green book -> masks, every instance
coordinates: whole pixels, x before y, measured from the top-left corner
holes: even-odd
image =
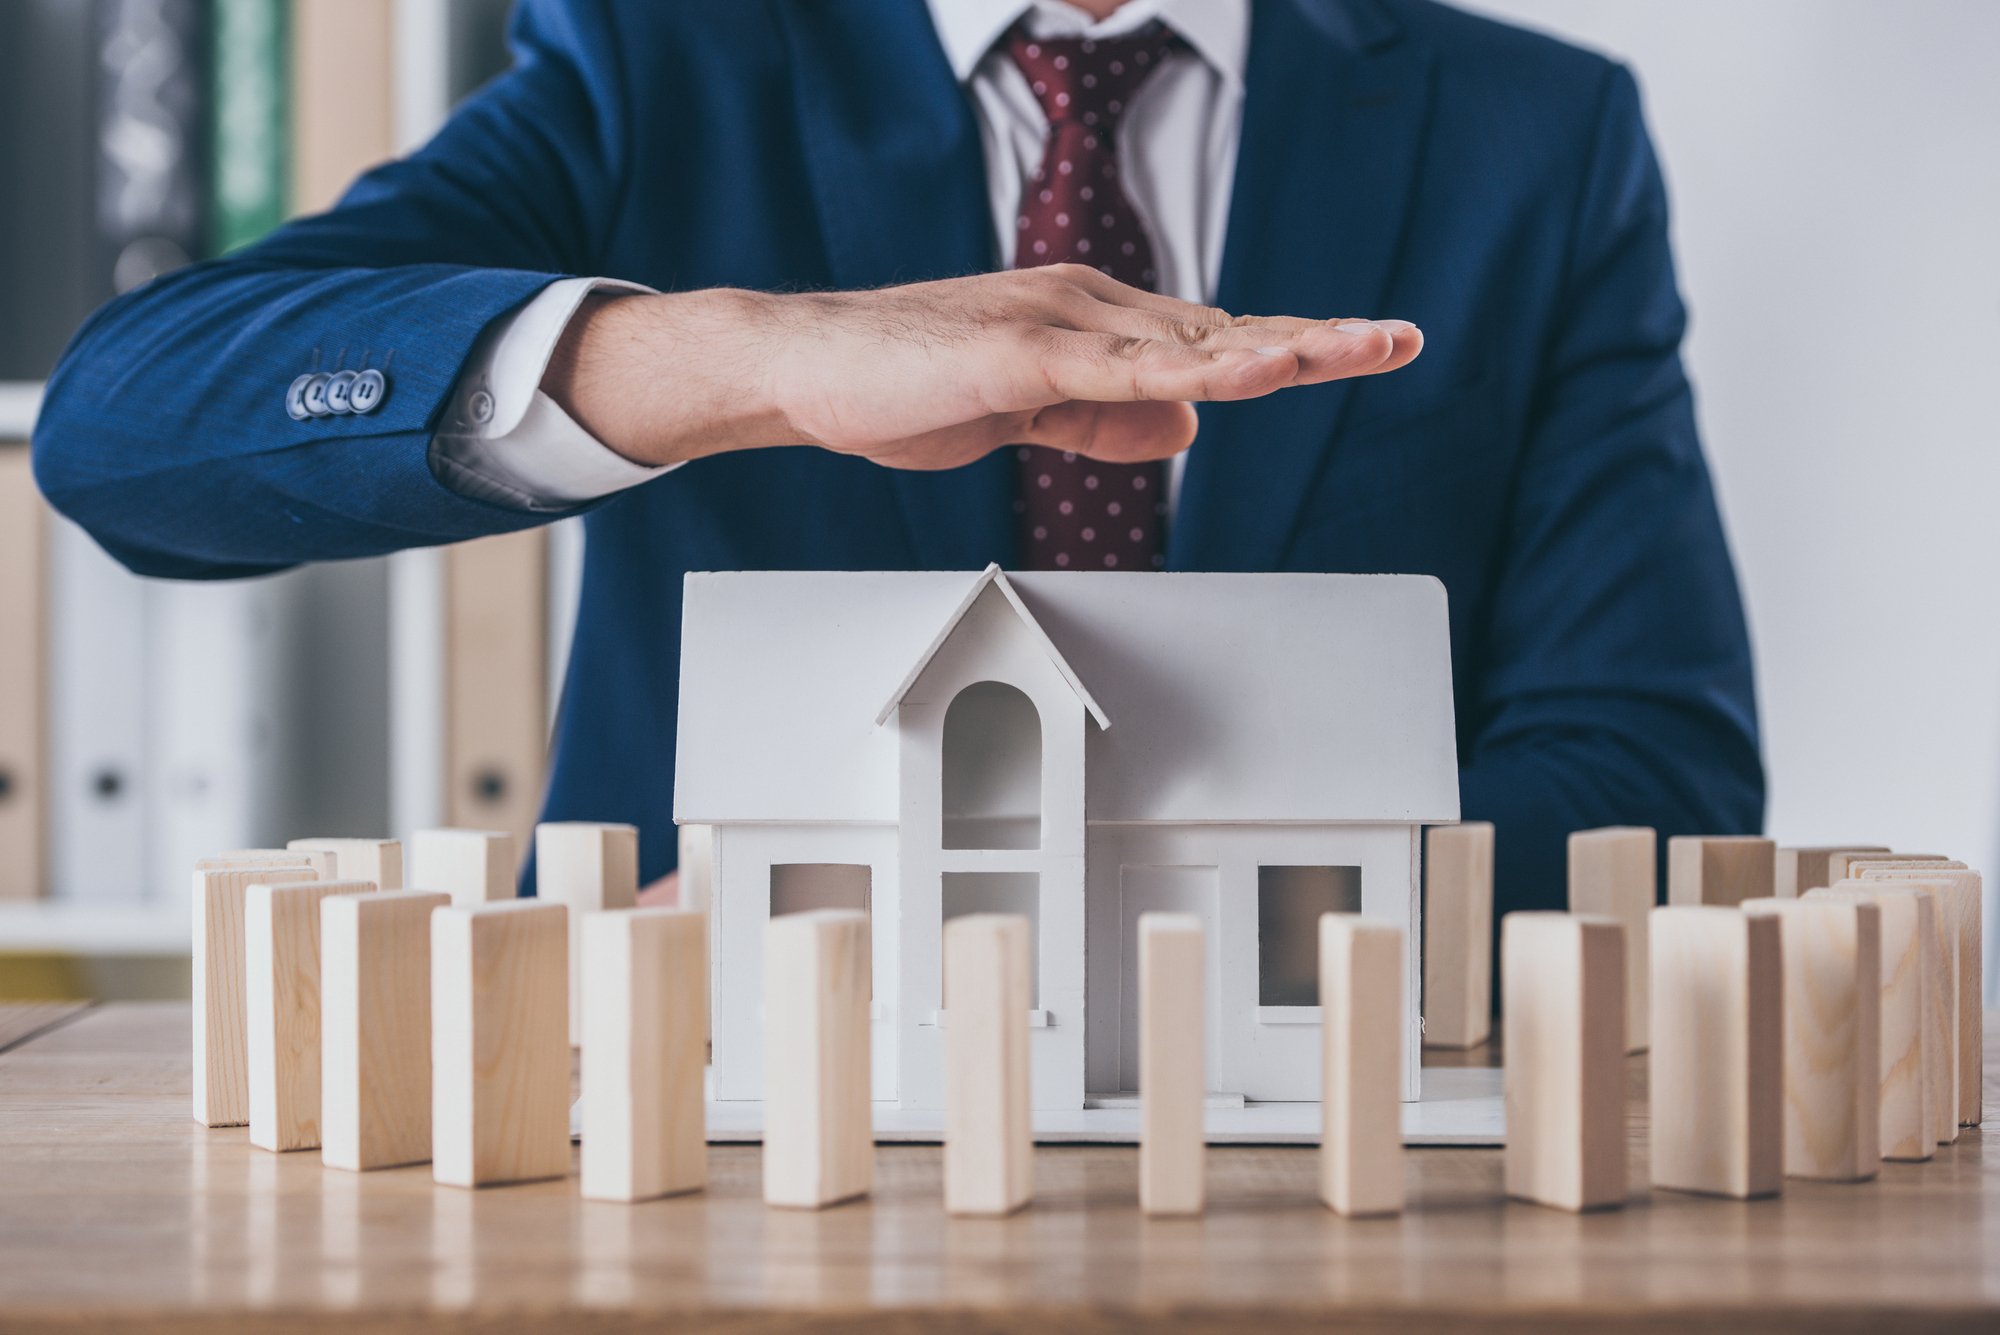
[[[289,109],[288,0],[212,0],[211,123],[212,127],[213,251],[219,255],[262,237],[285,219],[288,194]]]

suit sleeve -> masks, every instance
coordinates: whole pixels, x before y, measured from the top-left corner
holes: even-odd
[[[470,500],[435,480],[426,460],[432,432],[481,331],[561,277],[594,271],[624,168],[622,101],[613,37],[599,4],[570,0],[524,0],[514,23],[515,68],[464,106],[424,150],[366,173],[331,212],[292,222],[252,248],[166,276],[105,306],[76,335],[51,380],[33,442],[37,478],[48,499],[137,572],[168,577],[223,577],[259,573],[306,561],[358,557],[506,531],[558,517]],[[388,395],[373,413],[294,420],[285,409],[286,388],[303,371],[357,366],[363,357],[388,375]]]
[[[1679,348],[1685,324],[1670,253],[1664,189],[1629,73],[1618,67],[1607,73],[1592,154],[1574,215],[1562,290],[1552,314],[1524,464],[1516,482],[1476,699],[1460,703],[1463,815],[1496,824],[1496,891],[1501,909],[1565,907],[1567,834],[1612,823],[1654,826],[1664,841],[1675,833],[1752,833],[1761,825],[1764,797],[1748,638],[1740,596],[1699,441]]]

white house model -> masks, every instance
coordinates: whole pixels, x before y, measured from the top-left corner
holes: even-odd
[[[1318,1099],[1317,917],[1352,910],[1407,925],[1405,1100],[1417,1099],[1421,825],[1459,817],[1446,594],[1432,578],[1309,574],[985,573],[729,573],[689,575],[685,592],[675,819],[712,828],[713,1094],[717,1107],[760,1099],[763,932],[769,916],[815,907],[863,907],[873,918],[873,1097],[900,1110],[941,1110],[949,981],[941,976],[943,922],[974,910],[1025,913],[1033,927],[1032,1087],[1038,1111],[1120,1107],[1137,1086],[1135,922],[1148,910],[1194,913],[1207,923],[1207,1062],[1212,1104]]]

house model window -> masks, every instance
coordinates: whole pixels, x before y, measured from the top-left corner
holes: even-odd
[[[764,572],[689,575],[685,587],[675,819],[708,828],[712,839],[714,1097],[725,1103],[760,1099],[763,927],[772,914],[837,904],[870,912],[873,960],[873,1096],[910,1114],[942,1109],[950,982],[942,974],[942,924],[966,912],[1019,912],[1033,924],[1032,1086],[1037,1109],[1084,1109],[1136,1086],[1136,923],[1154,909],[1193,913],[1205,922],[1208,1082],[1214,1093],[1254,1101],[1307,1101],[1318,1097],[1317,920],[1323,912],[1363,912],[1407,927],[1405,1099],[1417,1097],[1420,826],[1457,820],[1457,780],[1447,623],[1442,586],[1424,577],[1043,572],[1009,575],[993,567],[980,574]]]

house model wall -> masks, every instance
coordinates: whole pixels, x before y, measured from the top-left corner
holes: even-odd
[[[1457,775],[1445,592],[1434,579],[1399,575],[979,573],[769,573],[690,574],[684,604],[676,821],[712,827],[714,1095],[719,1103],[760,1099],[763,929],[771,914],[832,906],[866,908],[873,926],[873,1096],[907,1110],[941,1109],[949,994],[941,969],[943,921],[969,911],[1021,912],[1033,922],[1032,1085],[1037,1110],[1113,1106],[1136,1085],[1136,918],[1152,909],[1195,913],[1207,923],[1208,1086],[1220,1100],[1310,1101],[1318,1095],[1317,918],[1324,911],[1359,911],[1407,926],[1405,1099],[1417,1098],[1421,825],[1458,819]]]

